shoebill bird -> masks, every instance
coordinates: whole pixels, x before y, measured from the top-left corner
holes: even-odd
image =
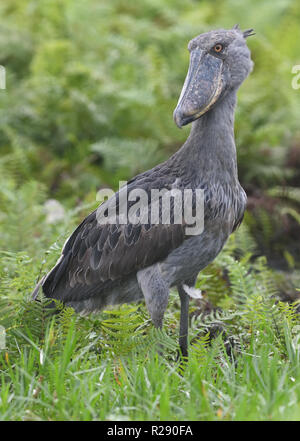
[[[236,150],[234,136],[234,115],[238,89],[251,71],[253,63],[245,40],[253,30],[241,31],[237,25],[229,30],[222,29],[201,34],[189,42],[190,62],[187,76],[174,115],[175,124],[179,127],[192,123],[190,134],[184,144],[171,158],[149,170],[136,176],[127,183],[127,193],[142,188],[149,196],[152,189],[181,190],[192,189],[192,205],[194,210],[196,188],[204,191],[204,229],[198,234],[188,234],[186,222],[175,223],[174,218],[168,223],[162,223],[161,209],[158,223],[144,222],[120,222],[118,216],[115,224],[99,222],[96,210],[87,216],[67,240],[57,263],[52,269],[37,285],[33,293],[35,299],[41,286],[46,297],[60,300],[66,305],[74,308],[76,312],[87,313],[99,310],[106,306],[136,301],[144,299],[155,327],[162,327],[163,317],[167,307],[170,287],[177,287],[181,304],[179,343],[182,356],[188,356],[188,320],[189,298],[193,297],[194,287],[198,273],[214,260],[220,252],[229,236],[241,223],[246,204],[246,195],[238,180]],[[122,188],[115,195],[117,209]],[[100,207],[109,207],[109,198]],[[128,200],[128,211],[134,202]],[[151,209],[151,197],[147,209]]]

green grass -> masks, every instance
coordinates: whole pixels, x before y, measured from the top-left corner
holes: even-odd
[[[20,334],[19,352],[13,355],[9,351],[1,355],[1,419],[8,420],[180,420],[257,420],[298,419],[300,391],[299,386],[300,376],[298,339],[293,338],[287,326],[283,340],[279,349],[276,339],[271,339],[269,333],[252,335],[250,345],[242,349],[235,364],[227,355],[220,337],[209,348],[202,342],[190,350],[190,358],[182,374],[168,351],[169,357],[159,357],[155,351],[155,338],[150,339],[133,337],[127,343],[137,345],[127,354],[107,353],[103,355],[97,351],[97,341],[78,344],[82,339],[82,334],[74,318],[70,323],[64,342],[56,353],[52,352],[52,336],[53,328],[49,327],[44,343],[38,346],[31,341],[24,349],[21,342],[25,335]],[[174,338],[169,343],[176,347]],[[166,338],[163,332],[160,341]]]
[[[75,2],[64,0],[31,0],[30,6],[18,0],[1,0],[0,63],[7,71],[7,89],[1,91],[0,122],[0,323],[6,329],[6,347],[0,350],[0,419],[5,420],[165,420],[252,420],[299,419],[299,319],[295,305],[279,302],[279,293],[295,292],[300,285],[297,237],[299,230],[299,92],[291,88],[291,67],[299,63],[299,1],[288,0],[260,1],[221,0],[219,9],[210,1],[141,0],[131,4],[123,0]],[[32,303],[30,294],[37,280],[52,267],[66,238],[84,217],[97,206],[94,195],[100,187],[118,188],[118,180],[125,180],[170,156],[186,140],[188,129],[178,131],[171,118],[185,77],[188,64],[187,41],[201,32],[221,27],[231,28],[237,22],[244,29],[254,27],[257,35],[248,41],[255,64],[254,71],[240,91],[235,124],[240,180],[253,204],[240,229],[231,237],[222,255],[199,276],[198,285],[207,301],[217,309],[204,316],[195,302],[191,302],[190,357],[183,369],[176,361],[179,303],[177,293],[171,293],[163,331],[159,332],[153,328],[144,304],[127,305],[89,317],[77,317],[70,308],[53,316],[44,299]],[[49,198],[60,199],[66,210],[65,219],[50,225],[45,218],[44,202]],[[287,274],[271,271],[262,253],[286,270]],[[158,345],[164,346],[164,356],[157,356]]]
[[[299,419],[300,381],[300,353],[298,316],[294,305],[277,301],[278,275],[271,272],[263,258],[253,259],[245,249],[251,249],[251,240],[243,227],[229,242],[220,256],[199,278],[198,284],[204,292],[204,299],[209,300],[221,309],[204,316],[193,314],[200,309],[195,303],[191,303],[190,350],[188,362],[183,366],[176,361],[179,308],[178,295],[172,291],[163,331],[158,331],[153,328],[143,303],[123,306],[87,317],[79,317],[72,309],[59,306],[60,312],[54,316],[43,297],[38,303],[30,301],[30,292],[36,277],[37,263],[23,253],[2,253],[1,266],[2,281],[0,323],[6,327],[6,348],[0,351],[0,419],[5,420],[269,420]],[[45,266],[53,262],[59,253],[59,246],[53,246],[47,255]],[[161,344],[165,356],[159,356],[156,351]]]

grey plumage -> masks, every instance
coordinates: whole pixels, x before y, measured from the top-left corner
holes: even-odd
[[[174,120],[179,127],[192,122],[192,128],[189,137],[181,149],[165,162],[137,176],[128,182],[128,192],[141,187],[149,196],[152,189],[192,189],[193,193],[198,189],[204,189],[204,230],[201,234],[193,236],[186,234],[186,225],[173,223],[167,224],[132,224],[100,225],[97,220],[97,211],[93,212],[80,224],[67,241],[57,264],[39,283],[34,292],[35,297],[41,285],[47,297],[59,299],[79,312],[89,312],[98,310],[108,305],[134,301],[144,298],[153,322],[157,327],[161,327],[168,300],[169,291],[172,286],[178,287],[181,302],[180,345],[183,356],[187,354],[188,304],[189,298],[183,285],[193,286],[199,272],[209,264],[218,255],[230,234],[235,230],[242,220],[246,204],[246,196],[238,180],[235,142],[234,137],[234,113],[237,90],[251,70],[253,64],[245,40],[247,36],[252,35],[252,30],[243,32],[236,26],[230,30],[218,30],[199,35],[190,42],[188,47],[191,54],[189,71],[174,114]]]

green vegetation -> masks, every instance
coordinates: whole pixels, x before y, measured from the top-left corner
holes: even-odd
[[[299,262],[300,208],[300,91],[291,87],[293,65],[299,64],[300,6],[297,0],[251,1],[224,0],[218,1],[140,0],[136,2],[87,0],[83,2],[67,0],[2,0],[0,7],[0,64],[6,67],[7,88],[0,93],[0,323],[6,330],[6,349],[0,349],[0,420],[63,420],[120,419],[189,420],[300,419],[300,379],[299,310],[297,289],[300,285]],[[253,73],[241,88],[236,118],[236,137],[241,182],[249,197],[249,207],[242,227],[232,236],[220,256],[199,278],[198,286],[203,291],[203,300],[191,304],[191,345],[189,363],[180,367],[176,361],[179,308],[177,293],[172,293],[163,331],[154,331],[144,304],[127,305],[87,317],[79,317],[67,308],[54,315],[43,298],[33,303],[29,297],[37,279],[54,265],[66,238],[80,221],[97,205],[96,192],[101,186],[117,188],[119,180],[125,180],[171,155],[187,137],[189,128],[178,131],[171,118],[186,73],[188,60],[187,42],[197,34],[216,27],[232,27],[236,22],[243,28],[254,27],[257,35],[248,41],[255,64]],[[65,217],[51,224],[46,216],[45,203],[50,198],[58,199],[65,209]],[[165,357],[157,356],[158,343],[164,347]]]
[[[135,419],[148,420],[281,419],[299,419],[300,377],[299,320],[295,304],[290,305],[276,299],[278,278],[267,267],[264,257],[251,262],[248,250],[253,244],[242,229],[229,242],[225,250],[199,280],[199,287],[208,293],[200,303],[191,307],[191,343],[189,363],[180,367],[176,361],[177,333],[179,314],[178,295],[172,293],[165,321],[166,325],[162,332],[155,331],[150,322],[144,305],[127,305],[89,317],[77,317],[71,308],[62,309],[56,316],[47,307],[47,301],[31,302],[29,296],[33,275],[37,270],[33,259],[22,253],[3,253],[1,273],[3,280],[1,303],[1,318],[7,330],[7,348],[0,353],[1,378],[0,409],[2,419],[45,420]],[[156,351],[159,343],[163,346],[165,355],[161,358]],[[217,309],[202,312],[212,307],[207,298],[215,302]],[[57,254],[57,245],[47,255]],[[234,258],[236,251],[240,257],[239,261]]]

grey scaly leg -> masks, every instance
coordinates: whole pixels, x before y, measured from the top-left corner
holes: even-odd
[[[179,343],[181,354],[184,357],[188,357],[188,339],[189,315],[188,317],[189,309],[189,297],[182,287],[182,285],[180,285],[179,287],[178,285],[178,290],[180,298],[181,306],[180,320],[179,339]]]
[[[189,296],[186,292],[182,286],[186,284],[189,287],[194,287],[196,281],[196,277],[189,280],[185,283],[178,285],[178,292],[180,297],[181,307],[180,321],[179,338],[179,343],[181,355],[186,358],[188,357],[188,341],[189,319],[189,300],[190,300]]]

